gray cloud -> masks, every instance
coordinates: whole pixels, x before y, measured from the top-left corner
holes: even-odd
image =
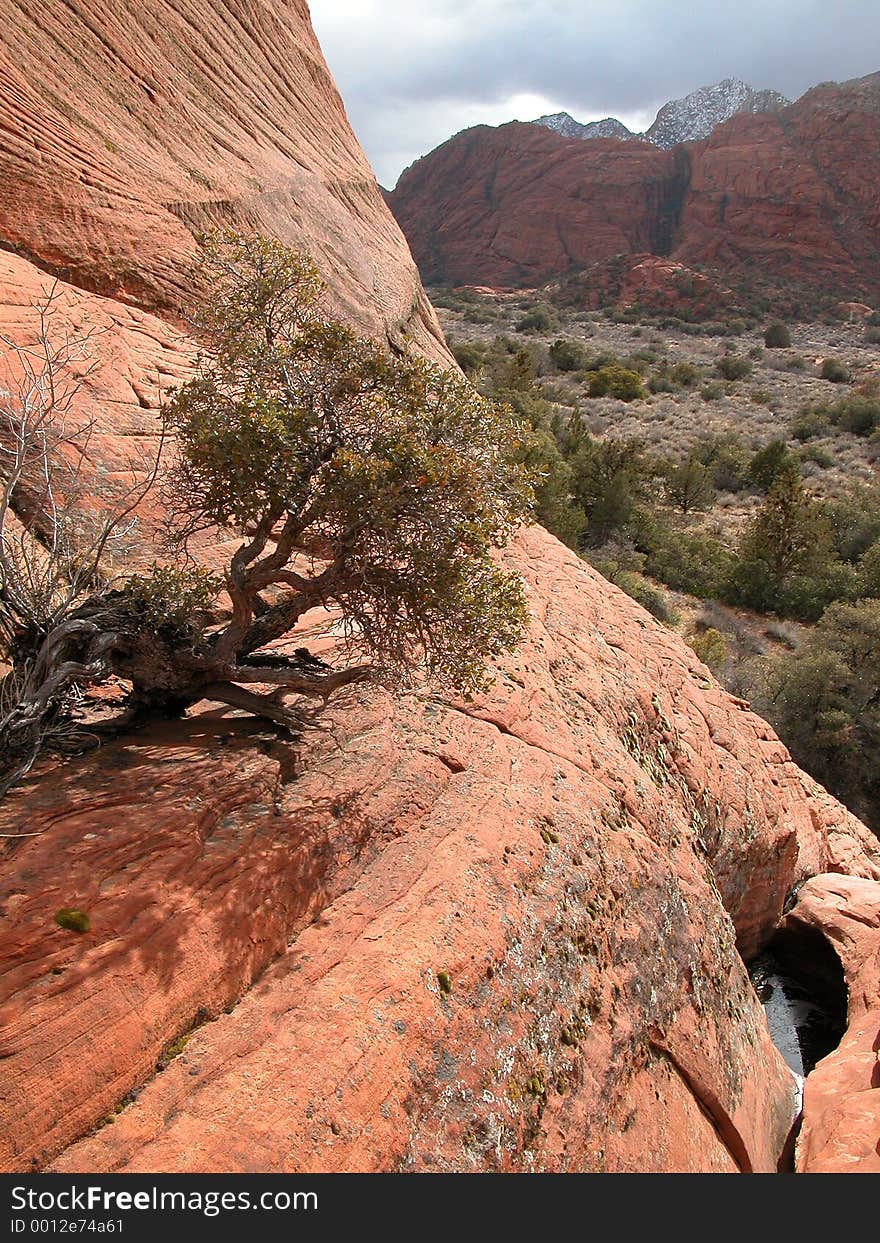
[[[355,129],[382,183],[392,186],[403,167],[466,125],[530,118],[542,111],[565,109],[584,121],[612,114],[635,126],[649,123],[661,103],[727,77],[739,77],[758,88],[771,87],[793,98],[820,81],[856,77],[880,69],[880,5],[874,0],[744,0],[734,4],[710,0],[436,0],[428,7],[413,0],[311,0],[313,23]]]

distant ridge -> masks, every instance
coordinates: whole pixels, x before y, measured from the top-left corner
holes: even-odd
[[[599,138],[644,139],[666,150],[681,143],[707,138],[717,125],[740,113],[774,113],[789,105],[791,101],[775,90],[756,90],[742,80],[730,78],[713,85],[702,87],[681,98],[666,103],[659,111],[651,127],[644,134],[635,134],[616,118],[611,117],[583,124],[566,112],[548,114],[532,121],[565,137],[587,140]]]

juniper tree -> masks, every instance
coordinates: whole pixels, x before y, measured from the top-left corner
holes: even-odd
[[[204,343],[192,379],[175,392],[164,411],[164,426],[176,457],[165,483],[173,545],[191,553],[197,533],[216,527],[241,535],[221,583],[199,567],[164,565],[113,589],[99,590],[81,605],[74,620],[86,627],[80,647],[72,634],[55,656],[52,630],[41,635],[32,656],[49,677],[63,658],[81,684],[116,675],[132,684],[132,704],[176,712],[203,698],[224,702],[286,723],[294,719],[284,699],[292,694],[325,699],[343,686],[374,676],[400,687],[420,676],[455,692],[472,692],[487,683],[487,661],[514,647],[523,635],[527,611],[521,581],[492,557],[534,507],[528,430],[509,409],[484,400],[462,376],[418,358],[392,358],[377,342],[358,335],[324,310],[322,285],[312,261],[272,240],[224,232],[207,238],[198,282],[210,293],[195,315],[194,327]],[[276,648],[308,610],[321,607],[334,616],[339,639],[332,669],[300,652],[287,655]],[[0,769],[14,769],[12,757],[0,754]]]

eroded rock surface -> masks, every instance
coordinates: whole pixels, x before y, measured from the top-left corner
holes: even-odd
[[[880,1172],[880,884],[867,878],[822,874],[809,880],[798,893],[798,901],[786,919],[786,928],[802,926],[821,932],[835,951],[843,968],[848,994],[848,1028],[838,1048],[820,1062],[806,1080],[804,1096],[804,1120],[797,1148],[797,1169],[802,1172]]]
[[[875,839],[795,767],[770,729],[717,686],[687,647],[542,531],[533,527],[510,551],[529,588],[534,621],[528,646],[500,672],[492,695],[471,705],[366,696],[330,712],[325,732],[293,746],[251,722],[203,714],[120,741],[13,796],[2,810],[2,832],[26,831],[4,867],[4,1165],[43,1164],[148,1082],[112,1123],[55,1159],[59,1169],[771,1169],[788,1129],[794,1095],[735,947],[748,956],[773,929],[791,886],[810,873],[844,866],[880,878]],[[66,905],[88,911],[92,930],[81,936],[54,926],[53,913]],[[164,1049],[194,1021],[210,1016],[164,1072],[151,1074]],[[230,1015],[222,1012],[260,977]]]
[[[124,0],[98,7],[86,0],[0,0],[0,23],[11,36],[0,49],[0,243],[76,285],[151,309],[175,310],[190,297],[186,273],[196,253],[195,234],[214,226],[257,230],[311,251],[332,287],[338,310],[359,328],[404,349],[412,345],[434,358],[449,359],[434,313],[423,292],[405,240],[385,207],[371,170],[347,122],[344,108],[312,30],[305,0],[253,4],[243,0]]]
[[[794,766],[771,729],[719,688],[688,648],[541,530],[529,529],[508,552],[527,582],[534,617],[529,640],[486,698],[467,704],[359,693],[330,708],[321,730],[296,741],[207,705],[184,722],[157,725],[57,767],[49,761],[3,803],[0,1160],[5,1168],[200,1170],[466,1169],[772,1169],[790,1123],[793,1092],[741,963],[774,929],[791,888],[807,876],[837,871],[880,880],[876,839]],[[299,0],[281,6],[185,0],[92,11],[86,4],[0,0],[0,19],[21,34],[0,86],[4,185],[1,232],[0,309],[4,331],[25,345],[35,338],[34,301],[50,272],[64,275],[62,325],[92,332],[97,366],[85,380],[80,414],[95,421],[89,496],[102,507],[127,484],[139,452],[154,444],[159,389],[186,376],[193,345],[149,309],[177,307],[195,230],[213,222],[256,226],[315,249],[341,309],[367,331],[444,356],[405,249],[350,132]],[[600,190],[588,212],[609,247],[619,245],[615,197],[643,211],[644,183],[635,173]],[[154,500],[142,513],[130,564],[154,556],[162,505]],[[53,920],[64,906],[87,912],[90,930],[71,933]]]

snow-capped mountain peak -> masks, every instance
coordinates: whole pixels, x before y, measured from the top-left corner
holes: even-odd
[[[660,109],[654,122],[645,135],[648,140],[663,148],[669,148],[680,143],[708,137],[717,125],[740,113],[770,112],[777,111],[789,104],[789,100],[777,92],[770,90],[757,91],[740,79],[726,79],[719,83],[699,89],[680,99],[671,101]]]
[[[613,137],[622,139],[643,138],[663,148],[708,137],[717,125],[739,113],[775,112],[791,103],[786,97],[773,90],[756,90],[740,79],[726,79],[719,83],[701,88],[680,99],[668,102],[659,111],[654,122],[645,134],[634,134],[617,119],[612,118],[586,123],[579,122],[567,112],[560,112],[539,117],[535,122],[566,137],[584,139]]]

